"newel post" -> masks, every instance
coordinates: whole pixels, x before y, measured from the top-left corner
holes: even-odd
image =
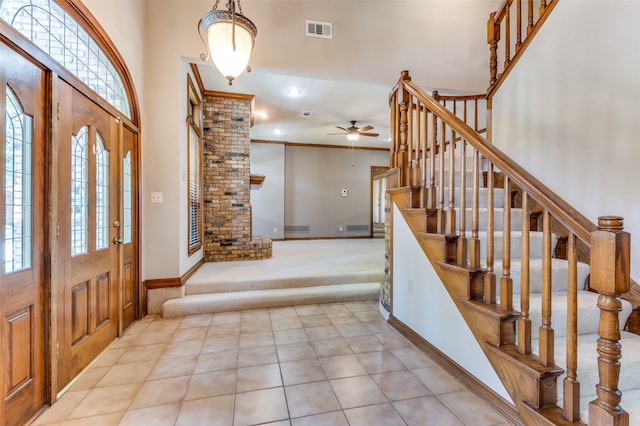
[[[401,77],[400,79],[403,83],[401,90],[399,131],[400,143],[397,164],[400,168],[401,173],[400,180],[402,186],[409,186],[411,177],[410,174],[410,170],[408,146],[408,117],[407,113],[409,108],[409,94],[404,86],[404,82],[410,82],[411,78],[408,71],[405,70],[401,72]]]
[[[598,230],[591,233],[591,288],[600,294],[597,304],[600,310],[599,337],[597,345],[598,359],[599,383],[596,387],[597,399],[589,403],[589,424],[615,426],[629,426],[629,414],[620,407],[622,394],[618,387],[620,371],[620,362],[621,354],[619,313],[622,308],[620,296],[630,290],[630,234],[623,230],[623,217],[605,216],[598,219]]]
[[[490,72],[490,86],[492,86],[496,83],[497,79],[497,45],[500,38],[500,31],[498,25],[496,25],[495,18],[496,12],[492,12],[488,21],[487,26],[487,41],[490,47],[490,62],[489,66]]]

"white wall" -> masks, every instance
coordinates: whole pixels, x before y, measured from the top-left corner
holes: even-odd
[[[632,235],[632,276],[640,280],[640,250],[633,249],[640,246],[640,192],[636,187],[640,179],[640,144],[638,138],[638,104],[640,97],[640,51],[637,46],[640,35],[640,1],[585,1],[561,0],[494,98],[493,105],[493,143],[531,172],[596,224],[598,216],[610,214],[625,216],[625,228]]]
[[[266,176],[261,188],[251,190],[252,224],[254,236],[266,236],[272,239],[284,239],[285,177],[285,144],[251,143],[250,163],[251,174],[262,174]]]
[[[451,298],[405,221],[397,207],[393,203],[393,315],[470,373],[508,401],[512,401],[510,397]]]

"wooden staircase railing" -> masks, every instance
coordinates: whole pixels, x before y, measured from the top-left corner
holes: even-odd
[[[490,84],[487,98],[490,99],[521,55],[559,0],[504,0],[496,12],[491,13],[488,23],[488,35],[487,39],[490,49]]]
[[[485,353],[495,358],[492,364],[525,419],[542,418],[553,424],[580,423],[580,384],[577,375],[577,291],[583,283],[578,283],[576,270],[579,261],[591,263],[590,289],[601,294],[597,305],[601,310],[598,347],[598,364],[600,383],[597,387],[597,399],[588,405],[592,424],[626,425],[629,421],[627,413],[621,409],[618,382],[620,367],[620,331],[617,314],[620,309],[620,296],[629,290],[629,234],[622,230],[622,218],[602,217],[598,227],[555,194],[532,175],[488,142],[480,133],[477,125],[473,128],[442,104],[442,98],[430,96],[412,83],[408,72],[404,71],[390,95],[392,137],[387,189],[405,187],[409,193],[409,208],[421,211],[425,217],[422,233],[444,234],[445,247],[442,260],[472,272],[476,279],[470,280],[467,298],[475,307],[484,306],[494,315],[499,314],[512,324],[500,328],[505,334],[485,343]],[[565,259],[568,263],[567,304],[567,324],[553,324],[552,307],[555,294],[552,280],[552,234],[566,237]],[[529,262],[529,231],[542,231],[542,267],[541,324],[532,324],[530,317]],[[516,213],[510,210],[516,198],[522,211],[520,297],[519,306],[514,306],[514,283],[511,274],[511,221]],[[563,408],[556,406],[556,377],[562,372],[555,364],[555,329],[566,326],[566,375],[563,385]],[[495,224],[494,199],[497,186],[504,189],[502,225]],[[480,188],[486,193],[486,237],[479,238]],[[496,271],[494,254],[498,244],[502,245],[502,271]],[[538,354],[532,352],[532,329],[538,327]],[[518,373],[514,367],[518,365],[528,373]],[[535,383],[523,383],[531,377]],[[530,389],[537,389],[534,397]]]

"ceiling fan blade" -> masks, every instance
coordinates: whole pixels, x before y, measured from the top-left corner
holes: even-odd
[[[326,134],[329,135],[344,135],[344,133],[328,133],[330,134]]]
[[[358,129],[358,132],[362,134],[362,132],[366,132],[373,129],[374,127],[370,125],[369,125],[362,127]]]
[[[365,133],[367,132],[363,133],[362,132],[358,134],[361,136],[368,136],[373,137],[377,137],[380,135],[377,133]]]
[[[350,131],[345,128],[340,126],[339,126],[334,126],[337,128],[343,131],[348,133]]]

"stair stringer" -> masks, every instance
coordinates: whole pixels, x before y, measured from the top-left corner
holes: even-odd
[[[397,188],[389,191],[392,202],[396,204],[403,217],[467,325],[514,403],[523,421],[528,425],[573,424],[562,417],[562,410],[556,405],[557,385],[557,377],[563,374],[563,370],[556,366],[543,367],[534,356],[524,356],[518,353],[515,347],[515,322],[520,312],[515,311],[504,311],[496,305],[488,305],[480,300],[471,300],[474,284],[485,272],[472,270],[445,262],[447,251],[451,251],[450,243],[445,236],[425,233],[426,219],[420,219],[415,210],[408,212],[413,205],[410,190],[403,188]]]

